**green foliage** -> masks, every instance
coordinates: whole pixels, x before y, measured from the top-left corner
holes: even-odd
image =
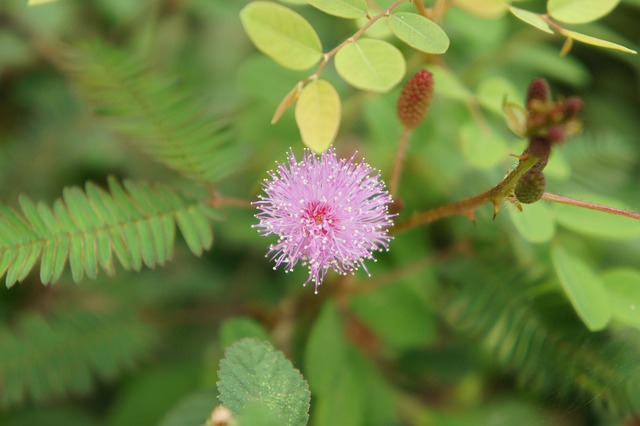
[[[328,148],[335,138],[339,128],[340,120],[341,107],[339,95],[333,86],[328,82],[324,80],[315,80],[304,87],[300,93],[296,105],[296,122],[300,130],[301,137],[305,145],[317,152],[322,152]]]
[[[140,62],[124,52],[101,44],[92,44],[76,51],[69,69],[82,96],[98,111],[110,117],[115,123],[116,129],[155,160],[187,177],[200,182],[213,182],[233,173],[240,160],[240,152],[237,146],[231,143],[232,137],[229,128],[217,118],[203,112],[198,103],[193,101],[193,95],[171,80],[148,71]]]
[[[492,267],[481,266],[476,262],[457,262],[449,267],[447,274],[455,286],[446,313],[446,318],[452,326],[479,339],[487,350],[506,368],[516,373],[522,386],[538,389],[548,395],[568,399],[576,397],[573,392],[579,391],[582,403],[589,401],[617,412],[632,413],[640,409],[639,395],[636,391],[640,378],[637,368],[637,361],[640,357],[637,335],[629,333],[619,334],[605,331],[597,333],[588,331],[559,293],[557,287],[542,283],[534,276],[523,275],[507,265],[494,262]],[[474,280],[464,279],[473,275]]]
[[[392,31],[398,38],[406,43],[410,46],[425,53],[438,54],[444,54],[450,45],[449,39],[445,32],[434,22],[418,14],[400,12],[394,14],[389,17],[389,25]]]
[[[365,16],[367,12],[367,7],[366,0],[308,0],[309,4],[328,14],[329,14],[345,18],[359,18]]]
[[[277,351],[267,342],[249,338],[238,341],[226,350],[225,356],[220,364],[218,388],[221,402],[235,413],[242,416],[247,415],[255,418],[265,409],[276,415],[280,423],[286,425],[306,425],[308,417],[310,394],[307,383],[302,376],[284,356],[281,352]]]
[[[46,318],[38,314],[23,315],[15,326],[0,328],[0,381],[2,388],[0,403],[4,406],[24,403],[28,400],[38,402],[70,394],[86,394],[93,386],[93,376],[112,380],[124,370],[130,370],[148,351],[154,335],[149,327],[129,312],[117,311],[99,314],[78,310],[68,310]]]
[[[63,197],[55,202],[52,209],[43,203],[36,204],[25,196],[20,198],[22,215],[7,206],[0,206],[0,273],[6,274],[6,283],[9,288],[18,281],[24,280],[40,258],[40,279],[45,284],[56,282],[69,262],[74,281],[79,282],[85,275],[95,279],[100,268],[109,275],[115,274],[114,254],[124,269],[139,271],[143,264],[151,268],[163,264],[172,257],[176,222],[192,253],[199,255],[212,244],[213,236],[208,217],[211,213],[206,204],[188,199],[166,187],[159,186],[155,188],[145,184],[126,181],[122,187],[115,179],[109,178],[109,193],[92,183],[87,183],[85,192],[77,188],[64,189]]]

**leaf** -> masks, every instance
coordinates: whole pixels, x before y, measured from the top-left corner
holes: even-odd
[[[591,22],[597,20],[611,12],[620,2],[620,0],[549,0],[547,4],[548,13],[555,19],[559,21],[571,24],[581,24]]]
[[[541,30],[550,34],[554,34],[554,33],[550,26],[541,18],[539,14],[527,11],[516,7],[510,6],[509,9],[510,12],[519,19]]]
[[[539,202],[523,206],[523,211],[521,212],[514,208],[509,210],[510,217],[516,228],[525,240],[534,243],[547,243],[554,237],[556,229],[555,221],[549,208],[545,203]]]
[[[278,105],[271,120],[271,124],[277,123],[288,108],[294,105],[297,101],[300,94],[302,90],[302,83],[297,83],[295,87],[288,92]]]
[[[552,248],[551,252],[554,268],[564,290],[574,308],[589,330],[596,331],[604,329],[611,319],[611,311],[608,302],[607,293],[602,282],[591,268],[582,260],[562,247],[558,245]]]
[[[435,83],[434,87],[435,93],[452,99],[467,101],[473,97],[472,93],[469,91],[459,78],[459,77],[444,67],[438,66],[434,66],[429,69],[433,74],[433,78]]]
[[[446,52],[449,46],[450,42],[448,37],[444,30],[433,21],[415,13],[399,12],[389,16],[389,25],[393,33],[400,39],[415,49],[428,53],[435,54],[442,54]]]
[[[72,309],[46,318],[36,314],[23,314],[15,328],[10,329],[5,326],[0,329],[0,381],[2,388],[0,395],[0,406],[4,407],[23,403],[29,400],[38,402],[65,395],[86,393],[93,385],[93,375],[105,379],[113,379],[122,371],[131,369],[132,365],[146,354],[154,339],[153,331],[135,316],[127,312],[97,313]]]
[[[230,318],[224,321],[219,332],[220,343],[222,347],[226,347],[230,346],[237,341],[241,339],[250,337],[268,341],[269,339],[269,335],[262,325],[251,318],[245,317],[238,317],[236,318]]]
[[[240,14],[241,22],[246,33],[257,48],[283,66],[295,70],[302,70],[310,68],[322,58],[322,48],[320,40],[314,29],[302,16],[288,8],[272,2],[256,1],[250,3],[242,9]]]
[[[372,39],[361,39],[355,42],[350,42],[337,53],[335,59],[335,66],[338,73],[343,79],[353,86],[359,89],[383,93],[389,91],[401,81],[406,71],[406,67],[404,58],[399,50],[388,42]]]
[[[300,131],[301,137],[305,145],[316,152],[320,153],[329,147],[336,137],[339,128],[341,115],[341,105],[339,95],[332,85],[327,81],[318,79],[305,86],[298,98],[295,110],[295,118]]]
[[[560,33],[565,36],[578,41],[588,44],[601,47],[625,52],[634,54],[638,53],[636,51],[615,43],[597,38],[573,31],[565,29],[561,29]]]
[[[308,413],[311,393],[306,382],[298,370],[294,368],[291,362],[287,360],[281,352],[277,351],[267,342],[252,338],[239,340],[225,351],[225,355],[220,364],[218,387],[221,402],[231,410],[240,415],[244,413],[245,409],[253,403],[258,403],[265,406],[276,413],[284,425],[306,425],[308,418]]]
[[[474,121],[469,121],[461,125],[460,130],[460,137],[462,144],[462,150],[467,160],[473,165],[483,169],[491,168],[501,163],[507,157],[509,152],[507,144],[502,137],[490,128],[486,126],[480,126]]]
[[[609,295],[609,299],[613,318],[627,325],[640,329],[640,271],[628,268],[619,268],[606,271],[600,277]]]
[[[27,6],[35,6],[39,5],[53,2],[58,0],[28,0]]]
[[[481,3],[476,0],[457,0],[456,5],[467,11],[483,18],[490,19],[501,17],[506,11],[510,0],[483,0]]]
[[[53,211],[43,203],[34,204],[29,198],[22,196],[20,200],[23,216],[8,207],[0,205],[0,274],[6,274],[6,285],[10,287],[25,278],[40,258],[40,276],[44,284],[56,282],[68,261],[75,281],[81,280],[85,274],[94,279],[100,269],[109,274],[115,273],[113,258],[117,257],[124,269],[140,270],[142,263],[151,268],[163,264],[172,257],[175,238],[175,221],[193,253],[198,255],[213,244],[213,236],[209,220],[209,210],[205,204],[190,200],[162,186],[151,187],[144,184],[125,181],[124,188],[113,178],[108,178],[110,194],[92,183],[87,183],[84,192],[77,188],[68,188],[63,191],[63,197],[55,202]]]
[[[215,397],[216,391],[209,388],[209,390],[199,390],[185,397],[177,404],[169,410],[157,426],[202,426],[211,414],[218,402]]]
[[[481,105],[499,115],[504,115],[503,106],[506,101],[508,103],[517,101],[523,98],[523,97],[511,81],[503,77],[497,76],[484,78],[477,89],[477,100]]]
[[[640,222],[631,218],[614,215],[599,211],[558,203],[553,203],[554,214],[558,222],[565,227],[575,232],[594,237],[610,240],[628,240],[640,238]],[[607,206],[620,208],[630,210],[628,206],[607,197],[583,194],[569,194],[572,198],[580,200],[586,200]]]
[[[105,45],[94,44],[86,46],[75,53],[69,71],[84,100],[114,122],[117,131],[158,162],[198,182],[214,182],[236,171],[243,158],[243,153],[238,144],[234,144],[230,128],[216,117],[203,113],[201,106],[193,100],[195,96],[172,81],[157,73],[150,72],[132,55]]]
[[[365,16],[367,12],[367,7],[366,0],[307,0],[310,5],[328,14],[340,17],[353,19]]]

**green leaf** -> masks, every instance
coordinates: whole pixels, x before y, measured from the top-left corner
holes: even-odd
[[[523,211],[521,212],[514,208],[509,209],[510,217],[516,228],[525,240],[534,243],[547,243],[554,237],[556,229],[555,221],[549,208],[545,203],[537,202],[528,205],[522,206]]]
[[[613,240],[626,240],[635,239],[640,237],[640,221],[599,211],[558,203],[553,203],[553,210],[558,223],[571,230],[586,235],[599,238]],[[607,206],[620,208],[630,210],[628,206],[610,198],[591,194],[567,194],[573,198],[580,200],[586,200]]]
[[[399,12],[389,16],[389,24],[392,31],[397,37],[415,49],[428,53],[435,54],[442,54],[446,52],[449,46],[450,42],[448,37],[444,30],[433,21],[415,13]]]
[[[401,81],[406,71],[405,61],[400,51],[390,43],[384,41],[372,39],[361,39],[355,42],[350,42],[337,53],[335,59],[335,66],[338,73],[343,79],[353,86],[360,89],[384,93],[390,90]]]
[[[300,131],[301,137],[305,145],[316,152],[320,153],[327,149],[335,139],[339,128],[341,115],[341,105],[338,93],[330,83],[324,80],[315,80],[305,86],[299,95],[295,110],[295,118]]]
[[[510,2],[510,0],[484,0],[480,2],[476,0],[458,0],[456,3],[457,6],[469,12],[486,19],[494,19],[500,17],[505,13]]]
[[[34,6],[49,3],[56,1],[58,0],[28,0],[27,6]]]
[[[503,108],[504,102],[517,102],[524,97],[521,94],[511,81],[503,77],[498,76],[484,78],[477,89],[477,101],[484,107],[501,116],[503,115]]]
[[[501,136],[487,126],[480,126],[477,122],[472,120],[463,124],[460,129],[460,136],[462,144],[462,150],[467,160],[473,165],[483,169],[490,168],[502,163],[509,153],[507,144]]]
[[[257,403],[264,405],[277,414],[284,425],[306,425],[308,418],[308,414],[310,399],[310,392],[306,382],[298,370],[294,368],[291,362],[287,360],[281,352],[277,351],[267,342],[251,338],[238,341],[225,351],[225,356],[220,364],[218,388],[221,402],[231,410],[238,414],[242,415],[250,404]]]
[[[96,375],[104,379],[112,379],[121,371],[130,369],[135,362],[146,354],[154,338],[152,330],[135,316],[123,311],[97,314],[93,312],[74,310],[68,310],[47,318],[33,314],[22,315],[15,328],[0,327],[0,380],[2,387],[0,394],[0,406],[9,406],[23,403],[29,400],[38,402],[55,397],[59,398],[65,395],[86,393],[92,386],[92,376]]]
[[[608,41],[566,29],[561,29],[561,34],[572,39],[588,44],[601,47],[625,52],[634,54],[638,53],[636,51],[623,46],[619,44]]]
[[[215,396],[216,391],[212,389],[207,390],[201,390],[188,395],[172,408],[168,412],[157,426],[202,426],[218,404],[218,402]]]
[[[366,0],[308,0],[309,4],[326,13],[332,15],[344,18],[349,18],[353,19],[365,16],[367,12],[367,7]]]
[[[552,248],[551,252],[554,268],[564,290],[574,308],[589,330],[596,331],[604,329],[611,319],[611,312],[606,291],[602,282],[588,264],[561,246],[557,245]]]
[[[573,24],[579,24],[591,22],[599,19],[609,13],[619,4],[620,0],[548,0],[547,7],[548,12],[553,18],[566,23]]]
[[[272,2],[257,1],[250,3],[242,9],[240,16],[242,24],[248,36],[257,48],[283,66],[295,70],[302,70],[310,68],[322,58],[322,48],[320,40],[314,29],[302,16],[288,8]]]
[[[519,19],[541,30],[550,34],[554,34],[554,33],[550,26],[541,18],[539,14],[527,11],[516,7],[510,6],[509,9],[511,13]]]
[[[457,75],[445,68],[440,66],[435,66],[428,69],[433,73],[433,78],[435,83],[434,87],[435,93],[448,98],[465,101],[466,101],[474,97]]]
[[[609,299],[613,318],[627,325],[640,329],[640,271],[635,269],[621,268],[608,270],[600,276],[600,278],[609,294]]]

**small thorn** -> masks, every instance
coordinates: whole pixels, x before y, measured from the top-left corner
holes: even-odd
[[[463,212],[463,214],[469,221],[475,225],[476,223],[475,214],[475,210],[473,209]]]
[[[529,153],[524,153],[522,154],[509,154],[513,157],[514,157],[519,160],[524,162],[525,161],[529,159]]]

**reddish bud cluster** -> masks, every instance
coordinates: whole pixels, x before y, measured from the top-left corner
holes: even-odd
[[[398,99],[397,106],[397,113],[399,119],[405,127],[411,129],[416,127],[423,121],[426,116],[433,96],[434,87],[433,74],[425,69],[417,71],[413,76],[409,78],[402,91]]]

